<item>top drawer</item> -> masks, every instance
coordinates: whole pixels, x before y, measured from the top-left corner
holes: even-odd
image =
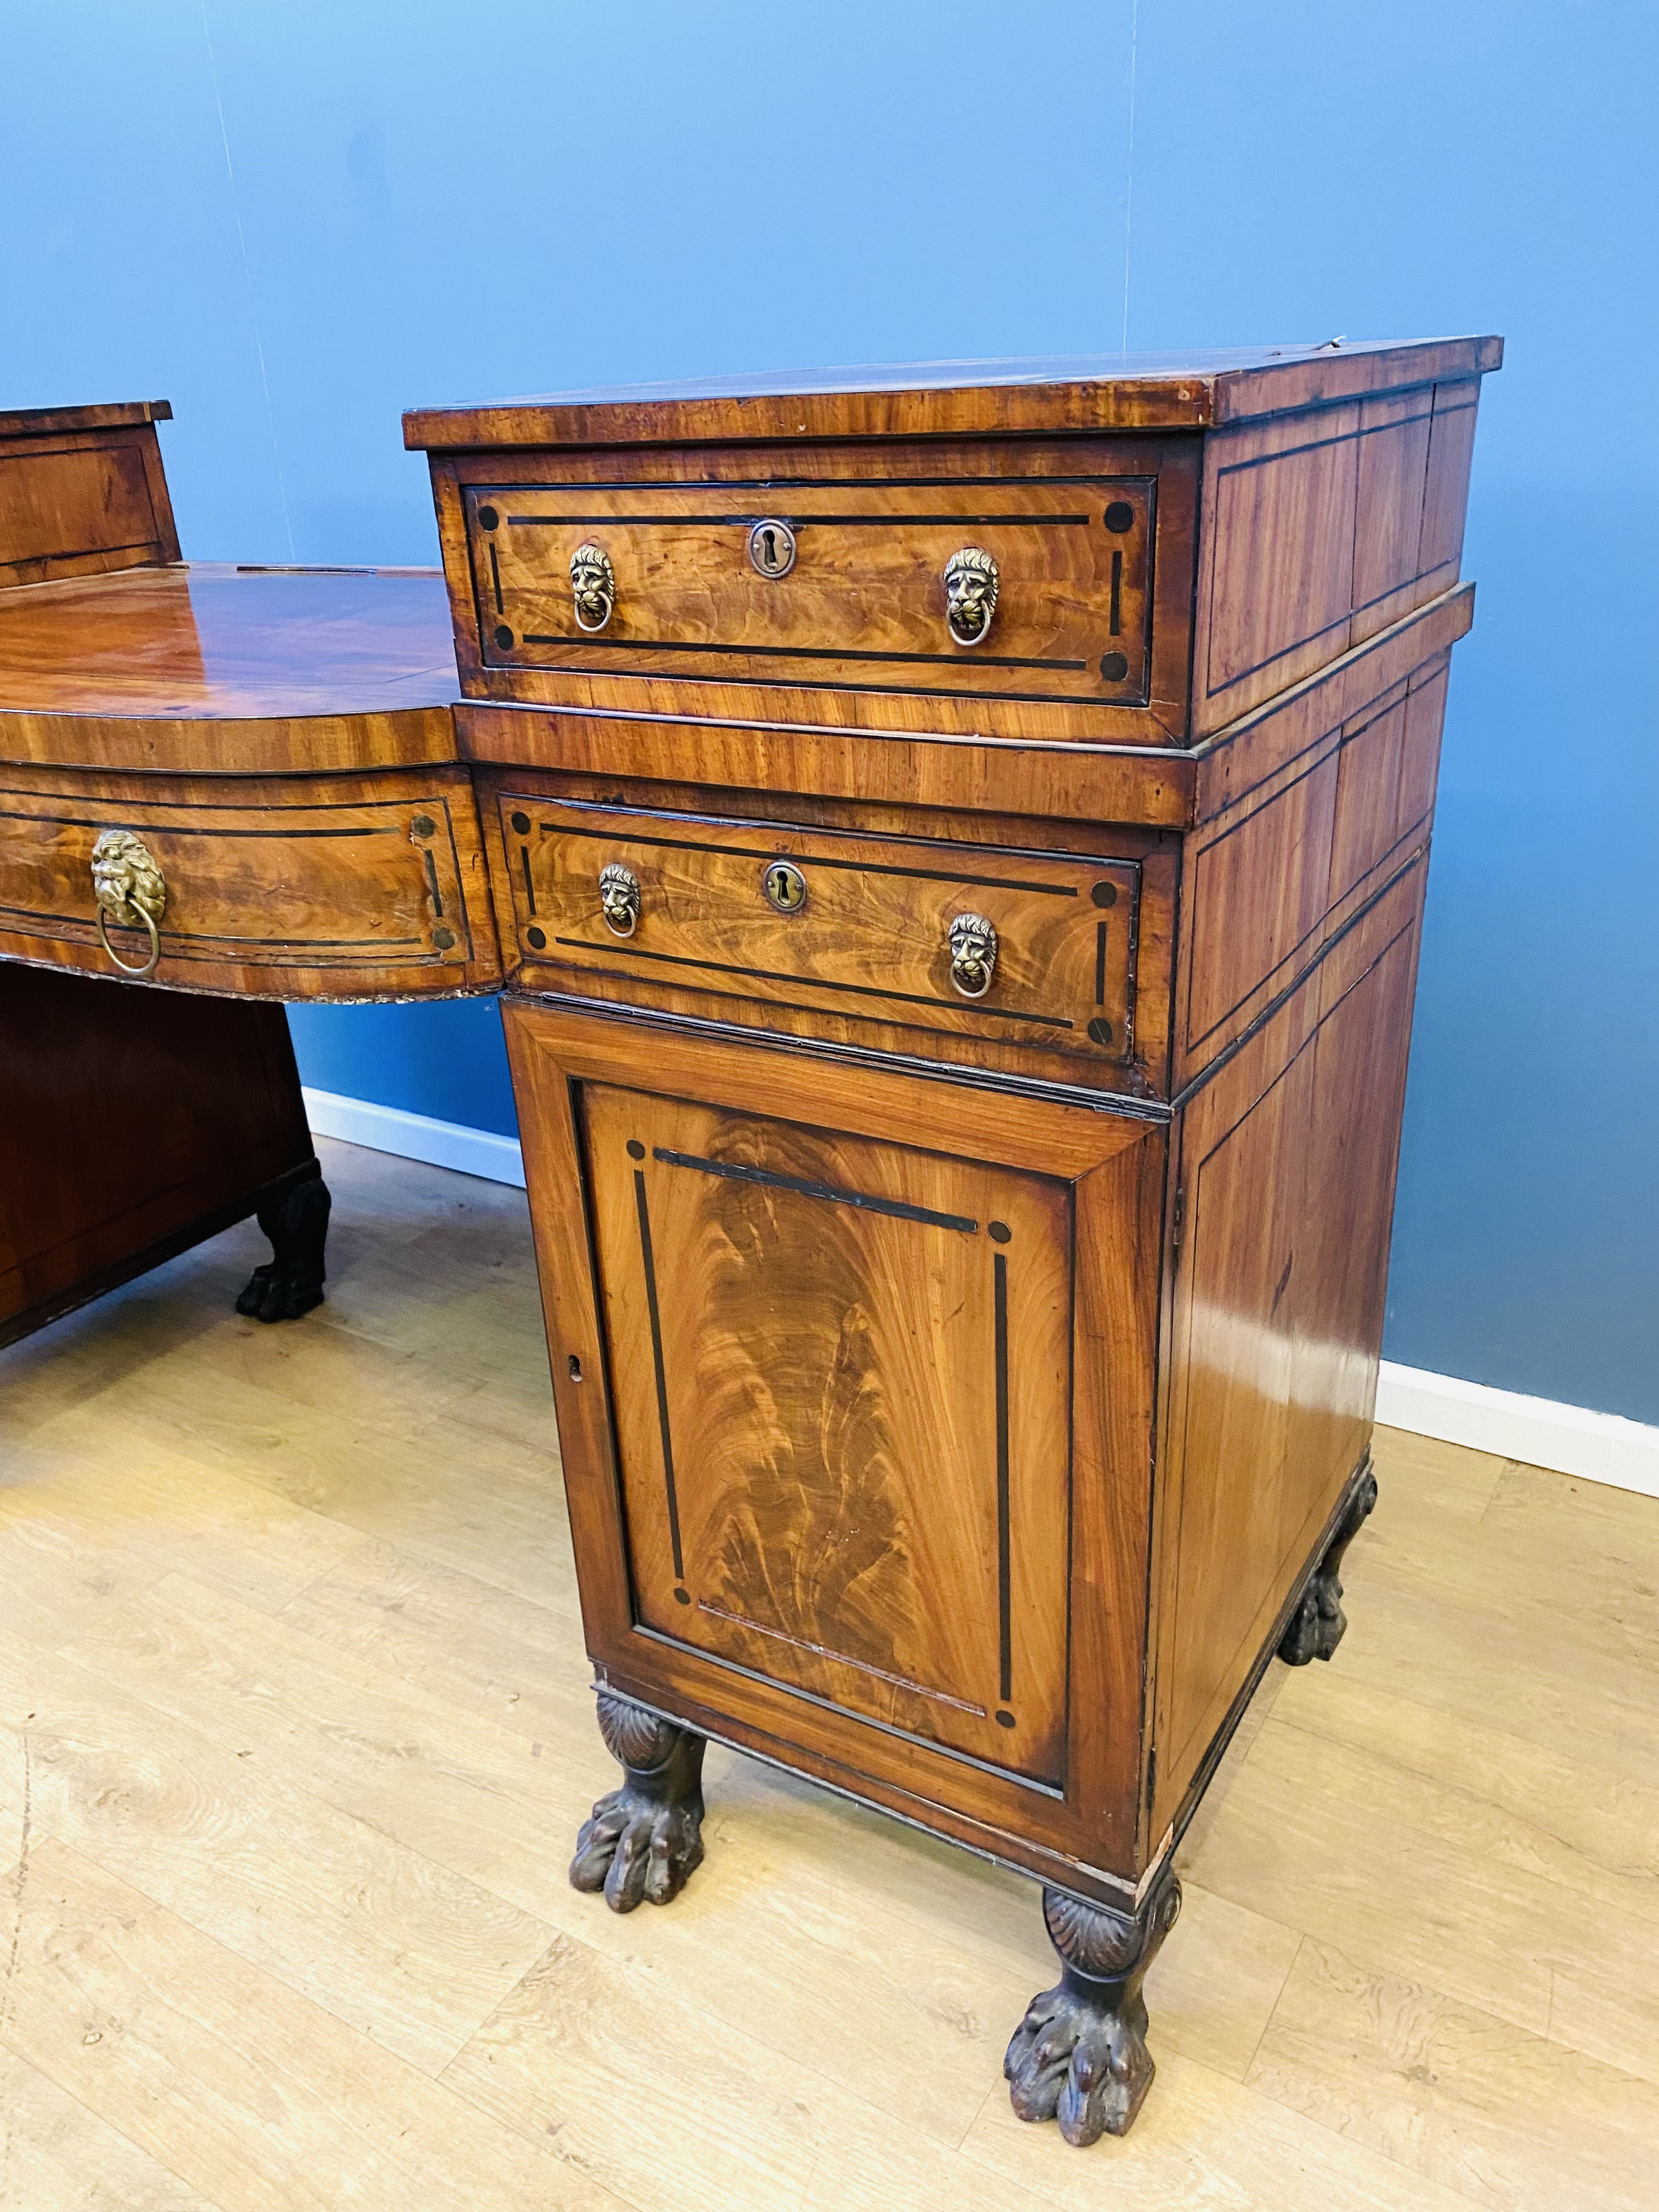
[[[775,717],[1041,735],[1168,738],[1186,646],[1182,608],[1157,605],[1158,559],[1187,538],[1188,471],[1172,495],[1157,441],[1118,441],[872,451],[468,454],[437,465],[464,682],[473,695],[578,705],[626,704],[622,688],[648,679],[645,707],[720,712],[713,688],[765,686],[839,698],[840,711],[778,699]]]

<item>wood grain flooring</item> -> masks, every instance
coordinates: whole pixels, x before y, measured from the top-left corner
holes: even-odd
[[[1147,1983],[1158,2080],[1132,2136],[1079,2154],[1011,2115],[1001,2050],[1029,1996],[1054,1978],[1030,1886],[772,1771],[711,1752],[708,1863],[673,1908],[617,1918],[565,1881],[574,1828],[614,1774],[592,1722],[523,1194],[347,1146],[324,1146],[336,1201],[328,1303],[302,1323],[269,1330],[229,1310],[260,1240],[243,1227],[0,1356],[0,2199],[5,2212],[666,2211],[713,2200],[739,2212],[1030,2212],[1054,2208],[1297,2212],[1652,2212],[1659,2190],[1659,1504],[1385,1431],[1379,1509],[1347,1560],[1349,1635],[1333,1665],[1270,1672],[1182,1851],[1187,1911]]]

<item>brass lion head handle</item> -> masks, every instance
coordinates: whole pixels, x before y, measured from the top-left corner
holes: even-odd
[[[600,545],[589,540],[578,546],[571,556],[569,566],[575,619],[580,629],[591,634],[604,630],[611,618],[617,601],[617,589],[612,563]]]
[[[641,886],[634,872],[621,863],[612,862],[603,866],[599,879],[603,920],[613,934],[628,938],[635,933],[641,910]]]
[[[159,922],[166,911],[167,890],[161,872],[141,839],[127,830],[110,830],[100,833],[92,852],[90,869],[97,910],[97,928],[101,945],[112,963],[124,973],[143,980],[154,974],[160,958]],[[119,927],[148,930],[150,950],[147,960],[137,967],[120,959],[109,943],[106,927],[111,921]]]
[[[957,915],[949,926],[950,979],[953,987],[964,997],[975,1000],[982,999],[991,988],[998,951],[998,936],[993,923],[983,915],[969,913]]]
[[[996,562],[985,549],[972,545],[962,548],[951,556],[943,572],[946,599],[947,623],[952,637],[958,645],[971,647],[981,643],[989,632],[998,601],[1000,580]]]

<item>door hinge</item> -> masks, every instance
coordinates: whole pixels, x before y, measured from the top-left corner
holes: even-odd
[[[1175,1196],[1172,1224],[1171,1253],[1172,1261],[1179,1255],[1184,1232],[1185,1193],[1183,1187],[1178,1187]]]
[[[1146,1769],[1146,1803],[1150,1814],[1155,1797],[1158,1761],[1158,1751],[1155,1744],[1148,1755]]]

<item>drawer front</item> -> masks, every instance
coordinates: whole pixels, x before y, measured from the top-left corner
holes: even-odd
[[[13,773],[0,789],[0,953],[106,975],[143,969],[155,951],[136,908],[131,924],[106,921],[108,949],[100,939],[94,855],[113,853],[114,864],[154,870],[164,890],[153,978],[162,986],[270,997],[333,999],[447,994],[492,987],[500,973],[472,795],[464,771],[327,779],[224,780],[224,799],[204,804],[199,779],[185,793],[174,780]]]
[[[579,484],[548,480],[470,489],[465,500],[485,666],[635,669],[651,673],[1025,696],[1044,702],[1144,705],[1147,696],[1151,640],[1149,572],[1157,483],[1146,475],[920,483],[876,482]],[[580,628],[572,567],[586,547],[611,610],[597,632]]]
[[[1014,438],[905,444],[483,452],[434,455],[433,475],[464,690],[472,698],[987,737],[1175,744],[1186,729],[1197,470],[1196,440],[1127,435],[1057,442]]]
[[[1070,1082],[1120,1083],[1133,1051],[1133,961],[1141,875],[1138,860],[848,833],[764,821],[720,820],[531,796],[506,789],[496,793],[498,906],[511,908],[514,958],[526,988],[662,1006],[781,1031],[985,1065],[990,1050],[1040,1051]],[[992,951],[988,984],[975,951]]]

